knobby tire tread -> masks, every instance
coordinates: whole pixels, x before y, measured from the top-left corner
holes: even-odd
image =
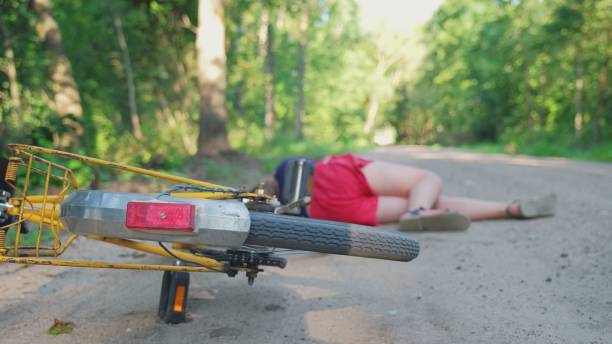
[[[250,211],[251,221],[250,231],[245,244],[335,254],[402,261],[409,261],[417,257],[419,253],[419,246],[418,242],[406,234],[392,232],[365,226],[293,216],[262,212]]]

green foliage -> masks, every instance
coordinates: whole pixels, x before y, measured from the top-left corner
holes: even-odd
[[[38,225],[29,222],[25,225],[31,229],[26,233],[21,232],[20,237],[20,246],[35,246],[38,235]],[[7,238],[6,244],[8,247],[13,246],[15,242],[16,233],[14,227],[7,231]],[[53,235],[49,229],[43,229],[41,236],[41,243],[48,243],[53,239]]]
[[[53,324],[47,331],[48,334],[53,335],[68,334],[72,333],[75,326],[73,322],[54,319],[54,323]]]
[[[573,159],[604,161],[608,162],[612,160],[612,143],[592,145],[588,150],[583,150],[577,149],[572,143],[562,144],[557,144],[553,145],[541,142],[529,143],[525,142],[518,146],[499,144],[484,143],[465,145],[460,146],[460,148],[487,153],[517,154],[537,156],[548,157],[561,157]]]
[[[378,27],[366,32],[360,27],[358,6],[355,0],[272,0],[260,2],[224,1],[227,57],[227,98],[230,146],[238,152],[260,158],[267,172],[286,155],[304,155],[316,157],[372,146],[378,128],[393,127],[399,143],[458,145],[492,142],[495,147],[511,147],[518,152],[609,159],[612,139],[612,107],[609,71],[611,47],[612,0],[523,0],[519,1],[447,0],[416,37]],[[197,150],[199,106],[196,71],[195,31],[197,27],[197,1],[83,1],[52,0],[53,13],[61,31],[64,50],[78,87],[85,115],[80,120],[85,132],[76,152],[115,161],[182,173]],[[18,142],[58,148],[60,137],[70,129],[51,107],[53,91],[49,73],[50,59],[35,28],[38,19],[26,0],[0,2],[0,15],[6,29],[0,47],[0,144]],[[302,4],[307,5],[309,15],[306,52],[304,141],[294,139],[298,78],[297,72]],[[276,120],[271,137],[265,134],[265,17],[273,24],[274,85]],[[142,140],[133,136],[126,70],[114,22],[122,21],[134,77],[137,110],[145,136]],[[111,173],[72,163],[80,183],[115,178]],[[21,106],[18,110],[11,98],[7,50],[13,48]],[[223,166],[199,166],[211,177],[234,174]],[[366,128],[369,115],[373,130]]]
[[[456,144],[476,143],[484,141],[523,147],[522,152],[545,153],[557,155],[584,150],[612,140],[610,88],[610,81],[604,79],[603,74],[607,74],[611,55],[610,42],[612,15],[612,1],[570,1],[556,0],[538,1],[532,0],[514,1],[450,0],[443,4],[426,26],[423,39],[428,51],[419,76],[409,91],[410,104],[402,106],[403,112],[411,114],[395,125],[405,130],[415,126],[414,117],[427,117],[430,121],[425,135],[405,137],[405,142]]]

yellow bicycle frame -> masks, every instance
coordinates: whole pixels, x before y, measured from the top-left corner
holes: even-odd
[[[39,155],[53,156],[69,160],[77,160],[90,165],[96,165],[120,171],[139,174],[170,182],[194,185],[202,187],[227,190],[232,192],[219,191],[209,192],[173,192],[171,196],[210,199],[228,199],[235,198],[268,199],[261,193],[239,193],[235,190],[224,186],[99,159],[42,147],[18,144],[7,145],[12,154],[8,166],[5,181],[20,193],[9,200],[8,214],[16,217],[17,221],[0,228],[0,262],[24,264],[51,265],[96,268],[201,272],[224,272],[225,265],[216,260],[195,255],[180,248],[191,248],[187,245],[174,245],[172,249],[165,250],[160,247],[139,241],[87,235],[88,238],[164,257],[175,258],[192,263],[197,266],[156,265],[117,263],[97,261],[64,260],[56,258],[66,251],[79,235],[72,234],[62,241],[61,232],[67,232],[60,220],[60,204],[68,195],[70,190],[78,190],[78,184],[73,172],[68,168],[43,158]],[[36,238],[34,246],[21,246],[20,239],[24,221],[38,224]],[[35,175],[42,179],[44,187],[42,195],[29,195],[31,180]],[[53,239],[52,246],[42,246],[42,235],[45,230],[51,231]],[[6,231],[15,225],[15,239],[13,245],[7,246]],[[16,184],[17,176],[20,168],[25,168],[24,184],[20,189]]]

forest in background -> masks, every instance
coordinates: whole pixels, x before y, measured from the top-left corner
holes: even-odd
[[[57,148],[131,164],[177,171],[194,156],[219,157],[239,153],[274,162],[286,154],[321,154],[391,143],[486,147],[511,153],[581,156],[612,161],[612,107],[609,72],[612,53],[612,0],[447,0],[417,33],[390,31],[382,25],[365,31],[360,24],[360,8],[355,0],[270,0],[262,1],[178,0],[174,1],[142,0],[87,1],[83,0],[0,0],[0,144],[16,142]]]

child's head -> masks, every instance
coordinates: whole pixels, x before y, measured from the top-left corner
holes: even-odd
[[[278,188],[278,184],[276,180],[274,179],[267,179],[260,184],[260,187],[263,188],[265,194],[267,195],[274,196],[278,195],[279,191]]]

